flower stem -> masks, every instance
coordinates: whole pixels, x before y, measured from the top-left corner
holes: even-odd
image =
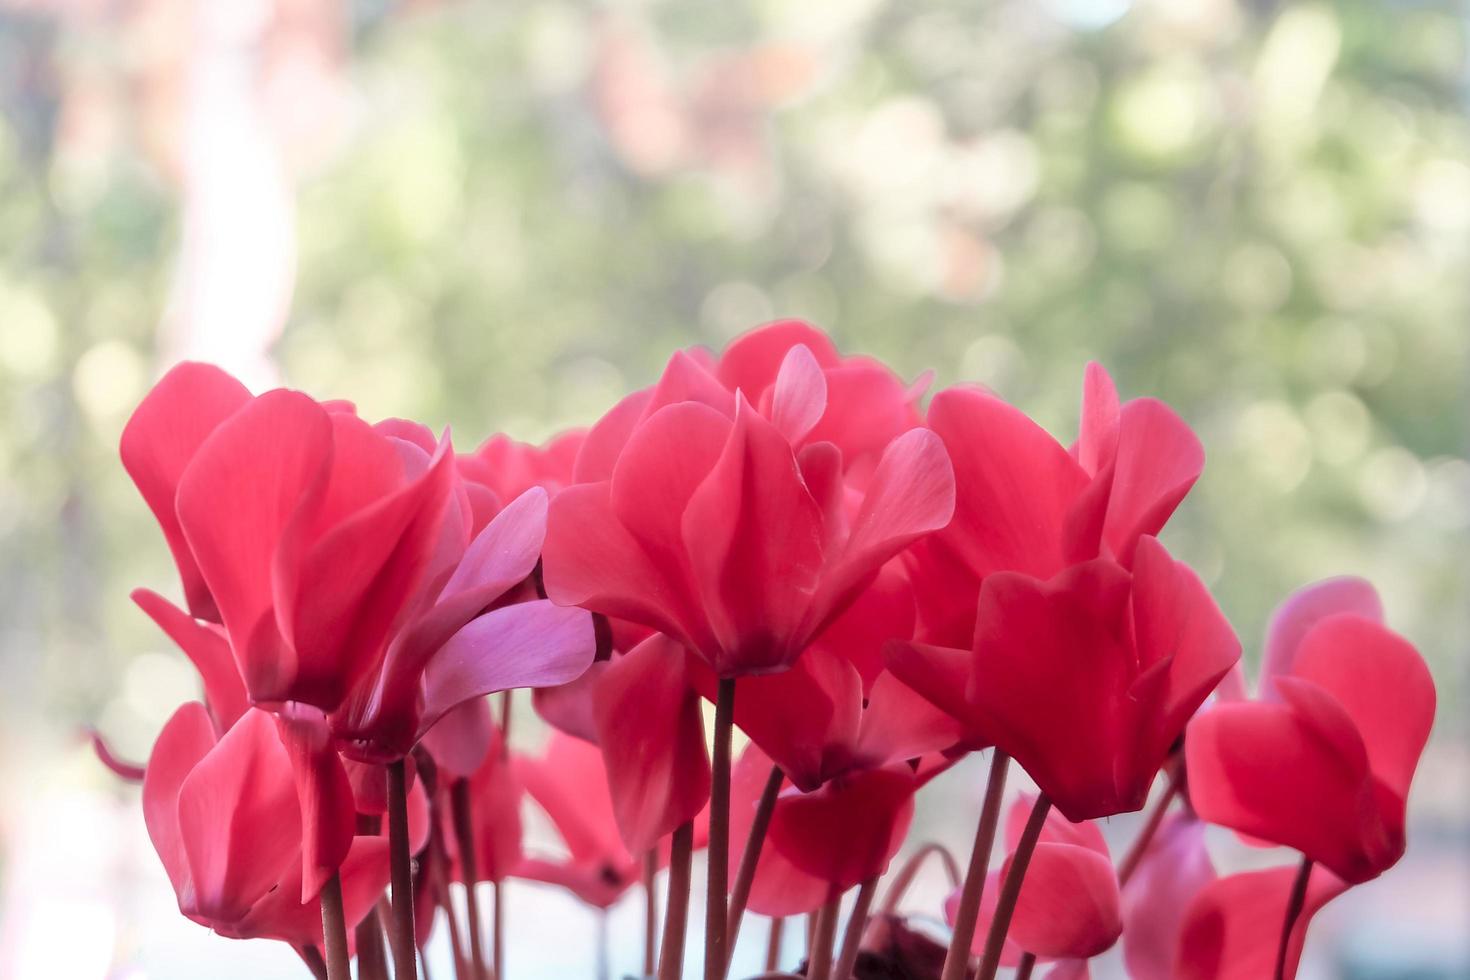
[[[1274,973],[1275,980],[1286,980],[1286,966],[1292,933],[1304,907],[1308,885],[1313,867],[1313,860],[1303,857],[1288,900],[1277,955]]]
[[[1028,952],[1023,954],[1018,966],[1015,980],[1029,980],[1036,964],[1036,956],[1032,953]]]
[[[784,917],[772,917],[770,925],[765,963],[766,972],[775,972],[778,968],[781,957],[785,919]]]
[[[889,916],[896,913],[898,906],[917,874],[919,867],[930,854],[936,854],[940,857],[950,882],[951,889],[960,887],[960,876],[957,864],[952,854],[942,845],[936,842],[928,842],[921,846],[910,855],[898,872],[888,890],[879,911],[880,916]]]
[[[1119,867],[1118,873],[1119,885],[1126,884],[1136,870],[1163,820],[1170,805],[1178,792],[1179,786],[1178,781],[1169,773],[1167,787],[1151,812],[1146,823],[1133,843]]]
[[[657,933],[657,920],[658,914],[655,884],[658,858],[657,850],[652,848],[644,854],[642,870],[642,881],[645,901],[644,928],[644,945],[643,976],[652,977],[656,967]]]
[[[392,892],[394,971],[395,980],[415,980],[417,973],[412,880],[412,860],[410,851],[407,806],[407,782],[405,760],[399,759],[388,765],[388,798],[390,869]]]
[[[954,930],[941,974],[941,980],[965,980],[970,959],[972,943],[1000,812],[1009,760],[1008,756],[997,747],[993,752],[984,799],[954,925]]]
[[[808,980],[829,980],[831,975],[833,943],[835,938],[836,924],[841,896],[841,892],[834,887],[826,904],[822,906],[817,916],[807,970]]]
[[[661,945],[658,978],[662,980],[681,980],[689,897],[693,834],[693,822],[687,822],[674,831],[672,838],[664,929]]]
[[[316,946],[308,945],[304,946],[293,946],[298,955],[316,980],[327,980],[327,967],[320,951]]]
[[[728,951],[726,942],[731,748],[735,694],[735,678],[722,678],[719,682],[714,726],[709,840],[707,854],[707,880],[705,970],[705,980],[723,980],[727,969]]]
[[[471,969],[474,980],[485,980],[486,974],[482,938],[482,929],[477,887],[479,879],[475,844],[471,789],[468,779],[458,777],[450,785],[452,816],[462,875],[465,885]]]
[[[858,958],[861,941],[865,929],[877,884],[877,875],[863,882],[860,887],[844,933],[844,938],[835,971],[836,980],[848,980],[852,975]]]
[[[1004,879],[977,976],[979,980],[994,980],[999,964],[1004,943],[1032,854],[1038,841],[1051,805],[1049,798],[1044,794],[1039,794],[1021,836]]]
[[[326,968],[329,980],[351,980],[345,918],[339,874],[334,873],[323,887],[320,896],[323,926]]]
[[[505,947],[504,938],[504,881],[492,881],[492,899],[493,903],[492,914],[492,978],[503,978],[505,969],[504,960]]]
[[[439,902],[444,909],[448,923],[449,935],[456,980],[469,980],[469,966],[458,916],[453,902],[450,884],[451,876],[444,841],[441,835],[443,826],[440,805],[434,801],[439,798],[438,793],[431,797],[431,819],[433,827],[429,843],[429,859],[434,888]]]
[[[775,805],[784,778],[779,766],[773,766],[758,802],[752,823],[747,837],[731,895],[727,918],[726,943],[731,956],[736,944],[766,835],[771,821]]]
[[[384,935],[378,914],[370,913],[355,928],[356,952],[358,967],[358,980],[389,980],[387,955],[384,945]]]

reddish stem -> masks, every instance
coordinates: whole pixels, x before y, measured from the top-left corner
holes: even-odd
[[[827,903],[823,905],[817,915],[806,974],[809,980],[829,980],[831,974],[833,946],[841,894],[837,889],[833,888]]]
[[[292,946],[316,980],[328,980],[326,964],[319,949],[312,945]]]
[[[1027,868],[1051,806],[1049,798],[1043,793],[1038,795],[1015,851],[1012,855],[1009,869],[1004,879],[977,976],[979,980],[994,980],[998,968],[1002,950]]]
[[[1292,933],[1305,905],[1306,894],[1313,866],[1313,860],[1303,857],[1289,897],[1279,944],[1274,973],[1275,980],[1286,980],[1286,966]]]
[[[836,980],[849,980],[853,973],[859,954],[862,935],[865,929],[876,888],[878,877],[874,876],[863,882],[859,890],[845,930],[843,942],[835,971]]]
[[[658,915],[656,890],[655,886],[658,857],[656,849],[650,849],[644,856],[642,866],[642,881],[645,901],[644,918],[644,947],[643,976],[647,977],[652,976],[656,967],[657,937],[657,919]]]
[[[504,954],[505,950],[504,935],[504,886],[502,881],[493,881],[492,886],[492,943],[493,977],[499,978],[504,976]]]
[[[1015,980],[1029,980],[1036,964],[1036,956],[1032,953],[1028,952],[1023,954],[1018,966]]]
[[[709,839],[707,853],[707,881],[705,967],[705,980],[723,980],[727,970],[729,954],[726,939],[728,907],[729,818],[731,759],[731,743],[736,682],[734,678],[721,678],[718,688],[713,741]]]
[[[766,972],[775,972],[778,968],[781,956],[785,921],[785,917],[775,917],[771,919],[765,963]]]
[[[471,966],[475,980],[485,980],[486,975],[480,911],[477,891],[478,873],[470,782],[466,779],[458,778],[453,781],[450,788],[452,816],[463,879],[465,883],[470,955]]]
[[[369,913],[355,928],[356,956],[358,964],[358,980],[389,980],[387,952],[384,947],[384,936],[378,915]]]
[[[965,980],[971,955],[971,948],[1003,797],[1009,757],[998,748],[993,751],[984,799],[959,904],[956,913],[954,929],[941,974],[941,980]]]
[[[407,783],[405,760],[399,759],[388,765],[388,790],[390,869],[392,893],[394,971],[395,980],[413,980],[417,974],[412,875],[407,808]]]
[[[323,922],[326,969],[328,980],[351,980],[345,917],[343,908],[340,876],[335,872],[324,886],[320,894],[320,900]]]
[[[429,844],[429,858],[434,887],[440,905],[444,908],[447,919],[456,980],[467,980],[470,967],[466,956],[463,936],[452,898],[450,869],[443,839],[441,835],[442,817],[437,800],[438,794],[431,798],[431,818],[433,826]]]
[[[951,889],[959,887],[961,882],[957,862],[947,848],[936,842],[928,842],[913,852],[901,867],[890,886],[880,909],[880,916],[888,916],[896,913],[899,904],[914,880],[923,861],[931,854],[937,854],[942,862],[950,882]]]
[[[690,888],[690,867],[692,858],[693,822],[685,822],[672,835],[664,930],[660,953],[658,980],[681,980]]]
[[[1118,876],[1120,886],[1127,883],[1136,870],[1161,824],[1170,805],[1178,792],[1179,784],[1170,773],[1165,791],[1151,812],[1146,823],[1133,843],[1119,867]]]
[[[784,777],[779,766],[773,766],[760,797],[746,841],[732,891],[727,918],[726,943],[731,955],[736,944],[765,839]]]

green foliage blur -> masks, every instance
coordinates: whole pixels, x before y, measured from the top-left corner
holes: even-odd
[[[451,430],[462,449],[501,429],[528,440],[591,421],[627,389],[651,382],[674,347],[723,342],[777,315],[812,318],[849,350],[878,354],[909,378],[933,367],[936,385],[986,383],[1070,440],[1086,360],[1102,360],[1127,396],[1155,395],[1174,405],[1201,433],[1210,462],[1166,540],[1205,575],[1254,657],[1268,611],[1292,587],[1335,573],[1367,574],[1383,590],[1392,622],[1422,647],[1451,705],[1464,689],[1470,466],[1466,461],[1470,177],[1464,22],[1451,2],[1277,4],[1265,0],[1176,3],[894,0],[812,3],[746,4],[353,4],[347,17],[349,108],[333,149],[296,180],[298,257],[292,309],[274,351],[283,379],[320,397],[353,398],[367,417],[406,415]],[[181,241],[179,190],[144,150],[143,122],[121,109],[105,152],[63,151],[63,96],[149,54],[96,26],[0,7],[0,702],[10,723],[47,715],[55,729],[94,720],[137,756],[190,685],[181,661],[127,599],[135,585],[177,592],[164,542],[115,458],[121,424],[161,368],[159,332]],[[22,738],[17,724],[0,729],[0,752]],[[1464,717],[1445,711],[1440,728],[1461,731]]]

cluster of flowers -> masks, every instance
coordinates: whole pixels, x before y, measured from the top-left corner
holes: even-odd
[[[280,389],[256,396],[215,367],[180,364],[139,405],[122,438],[122,461],[161,525],[181,576],[187,611],[143,589],[133,598],[199,668],[205,700],[178,708],[140,771],[146,825],[186,916],[226,936],[286,941],[320,977],[346,980],[352,955],[363,978],[417,977],[416,955],[436,919],[446,921],[460,978],[504,975],[498,885],[507,875],[560,884],[600,909],[641,884],[648,904],[645,973],[677,980],[683,956],[693,851],[708,851],[704,977],[721,980],[745,909],[775,917],[769,968],[777,976],[781,917],[809,914],[806,977],[993,977],[1003,964],[1025,977],[1042,961],[1052,980],[1087,976],[1087,960],[1121,942],[1137,979],[1292,977],[1311,915],[1334,896],[1389,869],[1405,850],[1405,797],[1434,716],[1435,686],[1416,649],[1385,626],[1375,591],[1360,579],[1331,579],[1290,596],[1272,619],[1255,699],[1245,691],[1238,639],[1200,579],[1156,538],[1203,468],[1200,442],[1168,406],[1146,397],[1122,403],[1102,368],[1087,368],[1079,436],[1070,449],[990,391],[952,387],[919,408],[922,391],[871,358],[842,356],[816,328],[788,321],[749,332],[721,353],[678,351],[655,385],[627,396],[593,426],[533,448],[498,435],[466,456],[416,422],[363,422],[351,406]],[[874,912],[874,889],[905,841],[918,791],[968,753],[993,752],[972,855],[944,911],[954,931],[947,949],[905,922],[898,899],[931,845],[917,849]],[[1300,864],[1217,878],[1203,843],[1205,821],[1301,853]],[[554,734],[539,756],[509,751],[510,697],[495,720],[487,694],[525,687]],[[1133,848],[1116,866],[1094,820],[1143,808],[1162,773],[1154,808]],[[562,858],[523,854],[520,811],[529,793],[566,842]],[[454,883],[497,882],[492,943],[485,943],[475,888],[454,901]],[[1014,763],[1036,783],[1001,819],[1007,769]],[[667,867],[662,943],[655,942],[656,880]],[[853,888],[857,897],[839,938],[839,900]],[[989,870],[998,828],[1007,858]],[[710,741],[703,701],[715,703]],[[748,742],[732,760],[734,730]]]

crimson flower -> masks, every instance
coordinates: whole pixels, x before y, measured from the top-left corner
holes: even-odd
[[[1045,581],[1015,571],[988,575],[980,591],[974,642],[969,653],[914,643],[891,645],[890,665],[902,679],[920,678],[915,689],[958,717],[975,738],[991,742],[1017,760],[1064,815],[1078,821],[1141,808],[1153,778],[1188,721],[1241,654],[1238,640],[1199,578],[1152,537],[1139,538],[1130,571],[1107,557],[1080,563]]]
[[[786,354],[762,413],[743,390],[732,394],[689,354],[676,353],[656,388],[621,403],[590,433],[578,459],[577,478],[594,480],[561,490],[552,502],[544,553],[545,590],[554,601],[637,622],[671,636],[702,657],[721,678],[787,669],[808,645],[873,579],[882,565],[918,538],[948,523],[953,504],[953,479],[943,447],[932,432],[912,428],[888,444],[869,478],[854,518],[848,519],[841,449],[829,442],[805,442],[827,411],[826,379],[811,350],[798,344]],[[626,435],[619,446],[608,434],[615,429]]]
[[[1102,555],[1130,568],[1138,539],[1158,533],[1203,470],[1203,448],[1187,424],[1162,402],[1144,397],[1121,404],[1110,376],[1094,362],[1086,371],[1079,440],[1069,450],[1022,412],[988,391],[974,387],[956,387],[937,393],[928,411],[928,425],[943,441],[955,468],[955,517],[946,529],[916,544],[910,557],[920,603],[921,637],[952,648],[968,643],[974,631],[975,603],[981,581],[995,571],[1013,571],[1048,580],[1069,565]]]
[[[1040,960],[1087,960],[1109,949],[1123,932],[1119,888],[1107,844],[1097,826],[1092,822],[1073,823],[1053,809],[1047,815],[1024,878],[1002,952],[1001,964],[1014,966],[1027,951]],[[1034,796],[1023,794],[1010,806],[1005,825],[1006,863],[1000,870],[989,872],[971,948],[977,956],[983,952],[1005,875],[1035,801]],[[945,901],[946,920],[953,925],[961,898],[958,889]]]
[[[1219,703],[1190,724],[1185,746],[1191,800],[1202,818],[1256,838],[1295,848],[1350,884],[1373,879],[1398,861],[1405,849],[1405,813],[1408,790],[1432,725],[1436,698],[1432,675],[1414,646],[1382,624],[1376,594],[1361,580],[1339,579],[1309,587],[1289,599],[1274,617],[1259,701]]]
[[[143,785],[144,821],[165,868],[184,915],[224,935],[236,938],[274,938],[301,945],[322,943],[322,921],[312,890],[303,883],[303,819],[288,751],[271,716],[253,708],[220,736],[204,706],[194,701],[181,707],[164,727],[151,754]],[[353,924],[369,912],[389,881],[388,841],[381,837],[352,837],[350,824],[341,839],[351,843],[337,858],[348,920]]]

